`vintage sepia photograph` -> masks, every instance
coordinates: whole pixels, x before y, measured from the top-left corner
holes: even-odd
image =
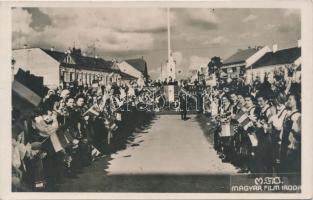
[[[11,131],[12,148],[11,193],[32,192],[161,193],[301,193],[302,182],[301,175],[302,113],[301,109],[302,67],[301,8],[256,8],[146,7],[141,6],[123,7],[44,7],[16,6],[11,8],[12,37],[11,78],[12,95],[11,110]]]

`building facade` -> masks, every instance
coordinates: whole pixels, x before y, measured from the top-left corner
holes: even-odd
[[[239,50],[234,54],[225,60],[221,68],[223,72],[229,76],[231,78],[237,78],[243,76],[244,76],[246,70],[254,63],[258,60],[265,54],[270,51],[270,49],[267,45],[263,47],[258,47],[250,48],[243,50]]]
[[[121,72],[116,61],[109,61],[96,57],[90,57],[83,55],[80,49],[73,48],[65,52],[60,52],[53,49],[30,48],[13,50],[14,68],[14,74],[20,68],[27,71],[31,71],[35,75],[44,77],[44,85],[51,87],[55,87],[61,84],[66,84],[74,82],[78,83],[80,85],[90,85],[96,81],[103,85],[106,85],[114,83],[120,84],[126,81],[135,80],[139,78],[129,71]],[[147,67],[145,62],[145,72],[147,77]]]
[[[117,63],[117,65],[120,71],[131,76],[135,78],[137,82],[137,84],[143,86],[148,79],[149,78],[148,74],[147,65],[146,61],[142,58],[137,58],[139,59],[130,59],[120,62]]]
[[[13,74],[17,73],[19,68],[20,68],[26,71],[29,71],[37,76],[41,76],[44,77],[44,85],[50,86],[59,84],[59,69],[60,63],[57,59],[53,58],[42,49],[40,48],[30,48],[28,49],[24,48],[26,49],[21,49],[13,50],[12,55],[15,62],[13,68]],[[60,55],[56,55],[60,58],[61,58],[61,53]],[[63,59],[63,54],[62,57]]]
[[[292,76],[296,80],[300,79],[301,71],[301,46],[298,45],[297,47],[290,48],[278,50],[276,45],[273,51],[267,53],[263,56],[256,62],[247,70],[247,75],[253,78],[259,78],[263,83],[265,77],[267,77],[269,81],[273,80],[274,76],[279,74],[285,77]],[[296,72],[291,74],[291,70],[292,71]]]

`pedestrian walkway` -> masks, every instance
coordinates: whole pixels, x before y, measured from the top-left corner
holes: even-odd
[[[196,115],[191,115],[187,121],[181,121],[179,115],[160,115],[153,121],[150,126],[143,130],[138,129],[129,139],[126,149],[118,151],[110,156],[105,157],[93,163],[88,167],[84,169],[77,179],[71,179],[60,185],[58,191],[71,192],[71,191],[92,192],[198,192],[202,193],[211,192],[229,192],[230,179],[228,175],[237,173],[235,169],[231,164],[221,162],[211,144],[205,136],[199,124],[196,120]]]
[[[180,115],[160,115],[151,128],[143,133],[138,134],[133,142],[129,147],[114,154],[112,156],[109,167],[107,171],[109,175],[116,174],[235,174],[236,172],[235,168],[230,164],[221,162],[212,146],[205,137],[198,123],[195,119],[197,115],[192,115],[189,120],[185,121],[180,120]]]

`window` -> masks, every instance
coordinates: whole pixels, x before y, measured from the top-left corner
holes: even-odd
[[[83,84],[86,84],[86,74],[84,73],[82,73],[82,78]]]
[[[90,84],[90,78],[89,74],[86,74],[86,83],[89,84]]]
[[[63,73],[64,77],[64,79],[63,77],[64,82],[69,82],[70,81],[70,77],[69,72],[65,71]]]
[[[71,82],[75,80],[75,73],[74,72],[70,72],[70,80]]]
[[[68,55],[66,58],[66,63],[70,63],[70,57]]]

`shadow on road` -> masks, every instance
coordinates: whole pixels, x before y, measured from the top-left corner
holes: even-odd
[[[230,191],[229,185],[230,177],[227,175],[172,175],[168,174],[152,175],[129,175],[125,174],[121,175],[106,175],[105,176],[103,172],[91,180],[89,176],[84,177],[84,183],[76,184],[68,184],[59,189],[62,192],[131,192],[173,193],[207,193],[211,192],[224,193]],[[93,173],[99,173],[98,171]]]

